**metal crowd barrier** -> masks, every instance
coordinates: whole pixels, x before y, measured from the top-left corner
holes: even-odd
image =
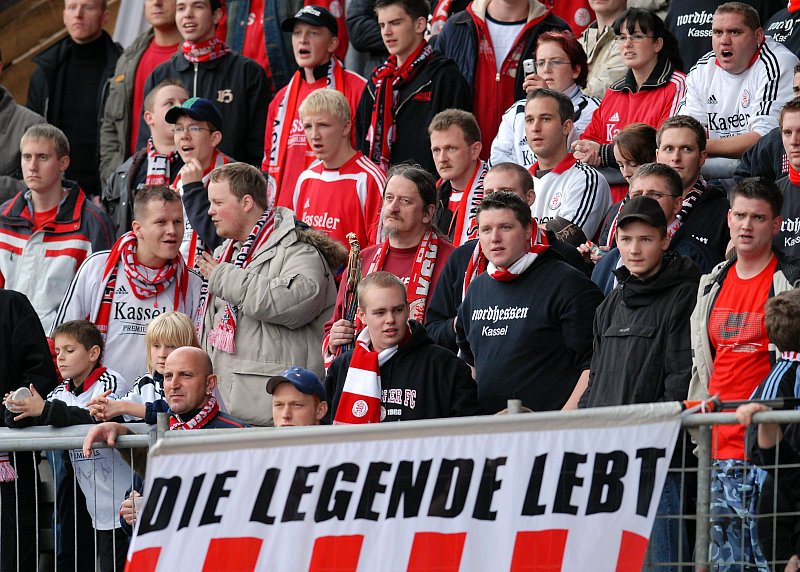
[[[685,415],[681,420],[682,430],[675,450],[681,466],[669,469],[669,473],[680,477],[680,513],[656,517],[678,521],[687,533],[679,539],[680,552],[688,555],[678,561],[646,564],[645,569],[659,572],[695,570],[699,572],[716,571],[784,570],[788,559],[776,556],[775,534],[770,545],[761,547],[768,562],[767,567],[758,567],[748,562],[738,561],[721,563],[708,552],[713,515],[710,507],[712,459],[712,426],[737,424],[734,412]],[[0,428],[0,452],[6,451],[19,462],[25,454],[35,476],[33,493],[35,564],[28,568],[20,564],[20,541],[13,547],[0,545],[0,572],[41,571],[79,569],[78,565],[59,566],[53,557],[58,538],[49,513],[43,514],[42,505],[54,500],[52,490],[49,496],[43,493],[54,480],[41,454],[31,460],[30,452],[81,449],[88,426],[61,428],[39,427],[24,429]],[[23,512],[25,500],[16,482],[0,484],[3,495],[0,500],[0,544],[4,526],[14,526],[16,535],[20,534],[20,524],[31,517]],[[800,505],[764,513],[733,513],[727,516],[743,521],[754,518],[759,525],[770,527],[774,531],[779,519],[794,524],[797,531],[795,540],[800,539]],[[164,435],[165,426],[162,422],[158,430],[143,424],[127,424],[137,435],[119,436],[115,447],[132,456],[127,449],[148,448]],[[252,428],[239,430],[203,430],[203,435],[184,432],[169,433],[169,438],[189,438],[195,446],[201,447],[204,439],[218,439],[224,433],[226,439],[236,439],[235,432],[271,432],[275,429]],[[800,424],[800,411],[772,411],[755,414],[754,423]],[[783,472],[796,470],[800,476],[800,465],[776,465],[764,468],[774,475],[772,506],[776,506],[778,485]],[[446,425],[450,420],[443,419],[435,421]],[[650,544],[659,542],[659,538],[651,537]],[[744,546],[745,534],[740,534],[740,540]],[[17,504],[10,507],[9,499]],[[45,487],[38,483],[44,479]]]

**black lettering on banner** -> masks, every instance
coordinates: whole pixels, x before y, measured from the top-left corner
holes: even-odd
[[[170,521],[181,485],[181,478],[177,476],[169,478],[155,478],[141,517],[138,534],[142,535],[152,532],[166,529]]]
[[[372,462],[369,466],[355,515],[355,519],[363,519],[377,521],[380,514],[372,510],[376,495],[383,494],[386,490],[387,486],[379,481],[383,473],[389,471],[392,467],[391,463],[377,462]]]
[[[586,511],[586,515],[601,513],[614,513],[621,507],[624,490],[624,485],[621,479],[626,475],[629,460],[628,455],[622,451],[614,451],[607,453],[597,453],[595,457],[593,475],[590,488]],[[603,499],[605,492],[605,501]]]
[[[307,484],[307,479],[310,474],[315,473],[320,469],[318,464],[313,466],[300,466],[296,468],[281,520],[282,522],[295,521],[302,521],[305,517],[305,512],[299,512],[299,507],[303,496],[312,490],[312,486]]]
[[[226,480],[236,477],[238,471],[228,471],[216,475],[213,483],[202,515],[199,524],[200,526],[208,524],[219,523],[222,519],[222,514],[216,514],[217,504],[223,498],[229,497],[232,489],[225,489]]]
[[[578,506],[570,504],[573,488],[582,486],[584,479],[576,474],[578,466],[586,462],[588,455],[569,452],[565,452],[563,459],[552,512],[556,513],[577,515],[578,511]]]
[[[429,509],[428,516],[436,516],[448,518],[454,518],[460,515],[465,505],[475,461],[471,459],[443,459],[441,463]],[[446,505],[451,488],[453,488],[452,503],[450,507]],[[455,484],[453,484],[453,475],[457,471]]]
[[[495,520],[497,515],[497,511],[492,511],[491,506],[494,493],[501,488],[502,480],[497,478],[497,472],[499,467],[506,464],[507,457],[501,457],[494,459],[486,459],[478,491],[475,505],[473,513],[473,518],[484,520]]]
[[[335,517],[342,522],[345,518],[353,492],[344,490],[334,491],[340,474],[342,481],[356,483],[359,471],[358,465],[353,463],[344,463],[327,470],[323,482],[315,513],[315,522],[323,522]],[[332,509],[330,505],[331,496],[335,499]]]
[[[269,468],[266,472],[255,501],[250,518],[250,522],[260,522],[269,525],[274,523],[276,517],[268,514],[273,495],[280,473],[280,469],[276,468]]]
[[[178,526],[178,530],[189,526],[192,514],[196,505],[200,490],[205,478],[206,474],[204,473],[194,477],[185,506]]]
[[[656,473],[656,468],[658,460],[666,456],[666,450],[663,448],[652,448],[646,448],[638,449],[636,455],[636,459],[642,459],[640,473],[636,513],[641,516],[647,517],[654,490]]]
[[[421,462],[415,482],[413,475],[413,461],[401,461],[396,472],[390,497],[386,518],[392,518],[396,516],[401,499],[403,500],[403,517],[406,518],[418,516],[430,471],[432,460],[428,459]]]
[[[546,510],[546,505],[538,504],[541,492],[541,488],[547,457],[547,452],[535,458],[529,481],[525,498],[522,509],[522,516],[536,516],[544,514]]]

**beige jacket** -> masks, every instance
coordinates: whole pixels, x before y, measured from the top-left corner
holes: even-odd
[[[322,378],[324,374],[320,348],[324,324],[331,315],[337,292],[332,269],[340,266],[348,255],[344,247],[320,232],[297,226],[291,210],[279,206],[276,210],[275,229],[267,241],[254,255],[249,265],[242,270],[231,263],[222,263],[215,268],[209,279],[209,290],[213,297],[204,319],[204,333],[202,344],[211,357],[218,380],[219,393],[230,414],[254,425],[267,426],[272,419],[271,400],[265,389],[268,378],[296,365],[310,369]],[[208,334],[222,317],[226,300],[239,309],[235,339],[235,355],[224,352],[208,344]],[[227,242],[214,252],[218,257]]]
[[[608,26],[600,32],[595,22],[586,29],[579,40],[587,55],[589,68],[586,88],[582,90],[586,95],[603,98],[608,88],[617,81],[623,78],[628,68],[624,64],[619,52],[619,48],[615,41],[615,35],[612,28]]]

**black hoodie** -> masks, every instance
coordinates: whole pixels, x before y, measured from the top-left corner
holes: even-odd
[[[664,256],[661,270],[653,277],[641,280],[631,275],[624,266],[615,271],[619,284],[598,308],[594,323],[594,352],[592,357],[589,385],[580,402],[580,407],[597,407],[665,401],[681,401],[687,398],[692,364],[690,330],[690,317],[695,305],[700,272],[689,258],[668,251]]]
[[[380,368],[382,391],[381,421],[402,421],[476,415],[479,409],[477,398],[477,386],[471,375],[470,368],[451,351],[436,345],[428,335],[423,325],[410,319],[411,338],[400,346],[396,354]],[[334,419],[352,356],[352,350],[335,359],[327,373],[325,387],[330,406],[327,421]]]

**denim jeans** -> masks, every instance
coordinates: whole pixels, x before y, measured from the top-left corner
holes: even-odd
[[[643,566],[643,571],[652,572],[677,572],[681,570],[689,570],[690,566],[666,565],[660,563],[691,562],[691,549],[688,544],[688,540],[684,523],[679,517],[682,513],[681,496],[681,475],[676,473],[668,473],[660,499]],[[661,518],[669,516],[673,518]]]

